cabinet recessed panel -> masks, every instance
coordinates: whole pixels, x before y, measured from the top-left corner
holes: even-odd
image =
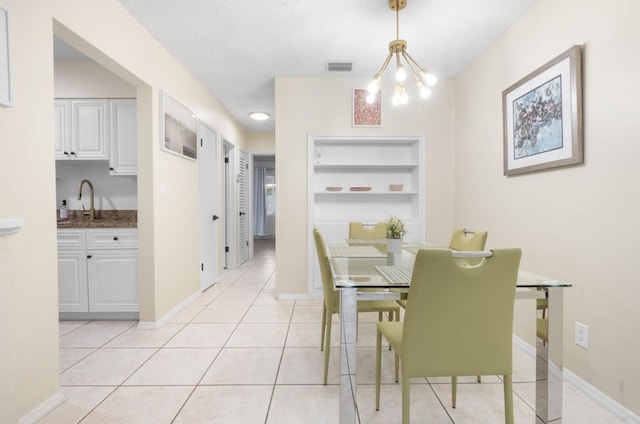
[[[59,312],[88,312],[88,306],[87,279],[86,256],[85,250],[79,251],[68,251],[60,252],[58,256],[58,286]]]
[[[96,251],[91,253],[92,258],[88,261],[90,302],[89,309],[93,312],[115,312],[138,311],[137,280],[137,253],[132,253],[113,251]]]

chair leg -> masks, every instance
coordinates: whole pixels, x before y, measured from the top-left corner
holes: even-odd
[[[452,392],[452,408],[456,408],[457,400],[457,376],[452,376],[451,378]]]
[[[327,316],[326,310],[326,305],[323,304],[322,321],[321,333],[321,337],[320,350],[322,351],[324,348],[324,344],[326,328],[326,318],[327,320],[326,314]]]
[[[399,361],[399,357],[396,353],[395,358],[395,382],[398,383],[399,379],[399,365],[400,359]]]
[[[410,379],[403,376],[402,387],[402,424],[410,424]]]
[[[381,351],[382,337],[381,332],[377,329],[376,348],[376,390],[375,394],[376,398],[376,411],[379,411],[380,407],[380,394],[381,372]]]
[[[393,311],[389,311],[388,315],[388,319],[390,322],[393,321],[393,318],[396,313]],[[390,342],[388,348],[390,352],[392,349],[391,344],[390,346]],[[397,319],[397,314],[396,316],[396,321]]]
[[[505,408],[505,424],[514,424],[513,394],[512,385],[512,375],[504,375],[503,377]]]
[[[332,318],[331,314],[328,310],[325,314],[326,326],[325,344],[324,351],[325,349],[324,356],[324,385],[327,385],[328,375],[328,371],[330,351],[330,346],[332,323]]]

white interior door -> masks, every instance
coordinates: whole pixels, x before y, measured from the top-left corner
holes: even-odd
[[[201,290],[205,290],[217,281],[218,277],[218,214],[216,202],[217,194],[217,184],[216,177],[217,173],[216,144],[216,133],[205,125],[199,122],[198,131],[200,141],[198,145],[199,177],[200,215],[200,230]]]
[[[236,175],[236,150],[233,144],[223,138],[223,150],[224,156],[222,164],[224,170],[223,174],[224,178],[224,247],[225,251],[224,256],[224,269],[232,269],[236,267],[237,251],[237,227],[238,222],[237,218],[238,214],[236,195],[237,178]]]
[[[245,151],[240,151],[239,159],[238,180],[239,213],[238,230],[238,244],[238,263],[241,264],[249,259],[249,236],[250,232],[249,223],[249,188],[247,184],[248,164],[248,155]]]

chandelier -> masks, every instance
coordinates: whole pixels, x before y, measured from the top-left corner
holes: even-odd
[[[431,87],[436,84],[437,78],[422,67],[411,57],[407,51],[407,42],[399,38],[399,11],[406,6],[408,0],[389,0],[389,8],[396,11],[396,39],[389,43],[389,53],[381,68],[375,75],[373,80],[368,87],[367,102],[371,104],[375,101],[380,88],[380,82],[390,62],[395,55],[396,63],[396,67],[394,93],[392,99],[392,104],[396,105],[407,104],[408,98],[405,87],[405,82],[408,75],[403,64],[402,57],[415,80],[420,93],[421,97],[426,98],[431,95]]]

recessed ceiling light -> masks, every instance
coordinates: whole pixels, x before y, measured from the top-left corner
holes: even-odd
[[[270,115],[264,112],[253,112],[249,114],[250,118],[256,120],[260,121],[267,120],[270,118]]]

